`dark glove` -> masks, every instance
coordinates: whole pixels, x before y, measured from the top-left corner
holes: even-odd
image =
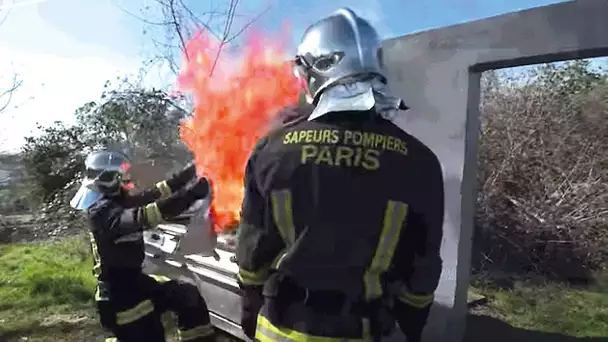
[[[167,185],[171,188],[172,192],[176,192],[182,188],[191,181],[197,176],[196,172],[196,168],[193,162],[188,163],[182,170],[174,174],[168,179],[166,181]]]
[[[210,184],[208,180],[204,177],[200,177],[189,183],[185,188],[196,200],[205,198],[209,195],[210,189]]]
[[[201,177],[190,183],[169,197],[169,198],[156,201],[158,207],[164,219],[169,219],[179,215],[190,207],[197,200],[206,198],[210,190],[209,181],[205,178]]]
[[[409,305],[397,300],[394,304],[393,313],[401,329],[406,337],[408,342],[420,342],[423,330],[429,316],[431,304],[424,308],[417,308]]]
[[[243,292],[241,308],[241,319],[240,323],[243,331],[246,336],[253,340],[255,339],[255,334],[257,322],[257,318],[259,311],[262,306],[264,301],[262,293],[263,293],[263,286],[257,285],[242,285],[241,287]]]

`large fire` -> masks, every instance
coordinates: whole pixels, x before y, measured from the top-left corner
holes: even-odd
[[[220,43],[206,32],[202,32],[188,42],[186,51],[190,58],[185,60],[178,79],[179,90],[192,94],[195,107],[193,115],[181,125],[181,138],[195,156],[195,163],[200,173],[211,181],[213,190],[212,213],[215,219],[215,231],[220,232],[234,228],[238,220],[244,193],[243,180],[246,163],[255,143],[267,130],[270,119],[283,107],[297,103],[300,89],[279,40],[273,40],[258,33],[252,34],[237,55],[227,55],[224,51],[218,61],[218,50]]]

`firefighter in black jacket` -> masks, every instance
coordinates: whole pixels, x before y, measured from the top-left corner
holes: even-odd
[[[299,47],[295,63],[297,73],[305,85],[313,112],[299,115],[288,109],[281,115],[287,119],[258,142],[246,165],[245,189],[237,252],[240,285],[243,293],[241,326],[247,335],[260,341],[376,341],[392,333],[397,323],[410,342],[420,341],[442,268],[440,253],[444,207],[443,179],[441,166],[435,154],[421,142],[392,123],[399,110],[407,108],[401,100],[390,95],[381,69],[380,39],[370,24],[348,9],[341,10],[309,27]]]
[[[164,329],[161,320],[161,314],[165,311],[173,311],[177,314],[180,339],[184,341],[214,341],[214,334],[206,304],[195,285],[162,277],[145,275],[142,271],[142,264],[145,256],[144,252],[143,231],[154,227],[163,221],[179,215],[199,199],[205,198],[209,192],[209,185],[206,179],[197,177],[195,167],[191,164],[169,179],[159,183],[152,189],[135,194],[128,193],[131,184],[128,174],[130,162],[123,154],[100,150],[89,155],[85,162],[86,176],[81,187],[71,202],[72,207],[87,211],[90,224],[91,245],[95,263],[93,272],[98,280],[96,300],[102,326],[111,331],[120,342],[138,341],[155,342],[165,341]]]

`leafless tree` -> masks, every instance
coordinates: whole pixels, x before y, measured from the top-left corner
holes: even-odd
[[[209,1],[209,8],[206,12],[196,13],[182,0],[154,0],[154,5],[144,8],[141,16],[126,12],[144,22],[144,33],[149,34],[152,38],[151,40],[155,48],[156,55],[147,62],[148,69],[160,62],[166,63],[174,74],[179,73],[179,62],[181,58],[189,59],[186,49],[187,40],[200,30],[204,29],[218,39],[220,46],[218,50],[216,60],[220,58],[221,52],[257,20],[261,16],[268,11],[270,6],[254,16],[238,13],[237,10],[240,0],[229,0],[215,5]],[[159,16],[158,20],[147,19]],[[235,19],[241,23],[237,26]]]

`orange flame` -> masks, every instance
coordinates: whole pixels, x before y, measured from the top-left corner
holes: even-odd
[[[267,131],[270,120],[283,107],[297,103],[300,87],[292,72],[292,65],[285,57],[282,45],[276,40],[268,39],[259,34],[252,34],[238,56],[231,55],[226,58],[223,51],[221,60],[215,61],[221,44],[206,32],[202,32],[188,42],[186,51],[190,59],[186,60],[178,78],[178,85],[181,90],[193,94],[195,109],[192,117],[182,123],[180,132],[182,140],[194,154],[196,166],[200,173],[211,181],[213,196],[211,212],[215,220],[215,231],[220,232],[236,227],[244,194],[243,180],[246,163],[257,140]]]

